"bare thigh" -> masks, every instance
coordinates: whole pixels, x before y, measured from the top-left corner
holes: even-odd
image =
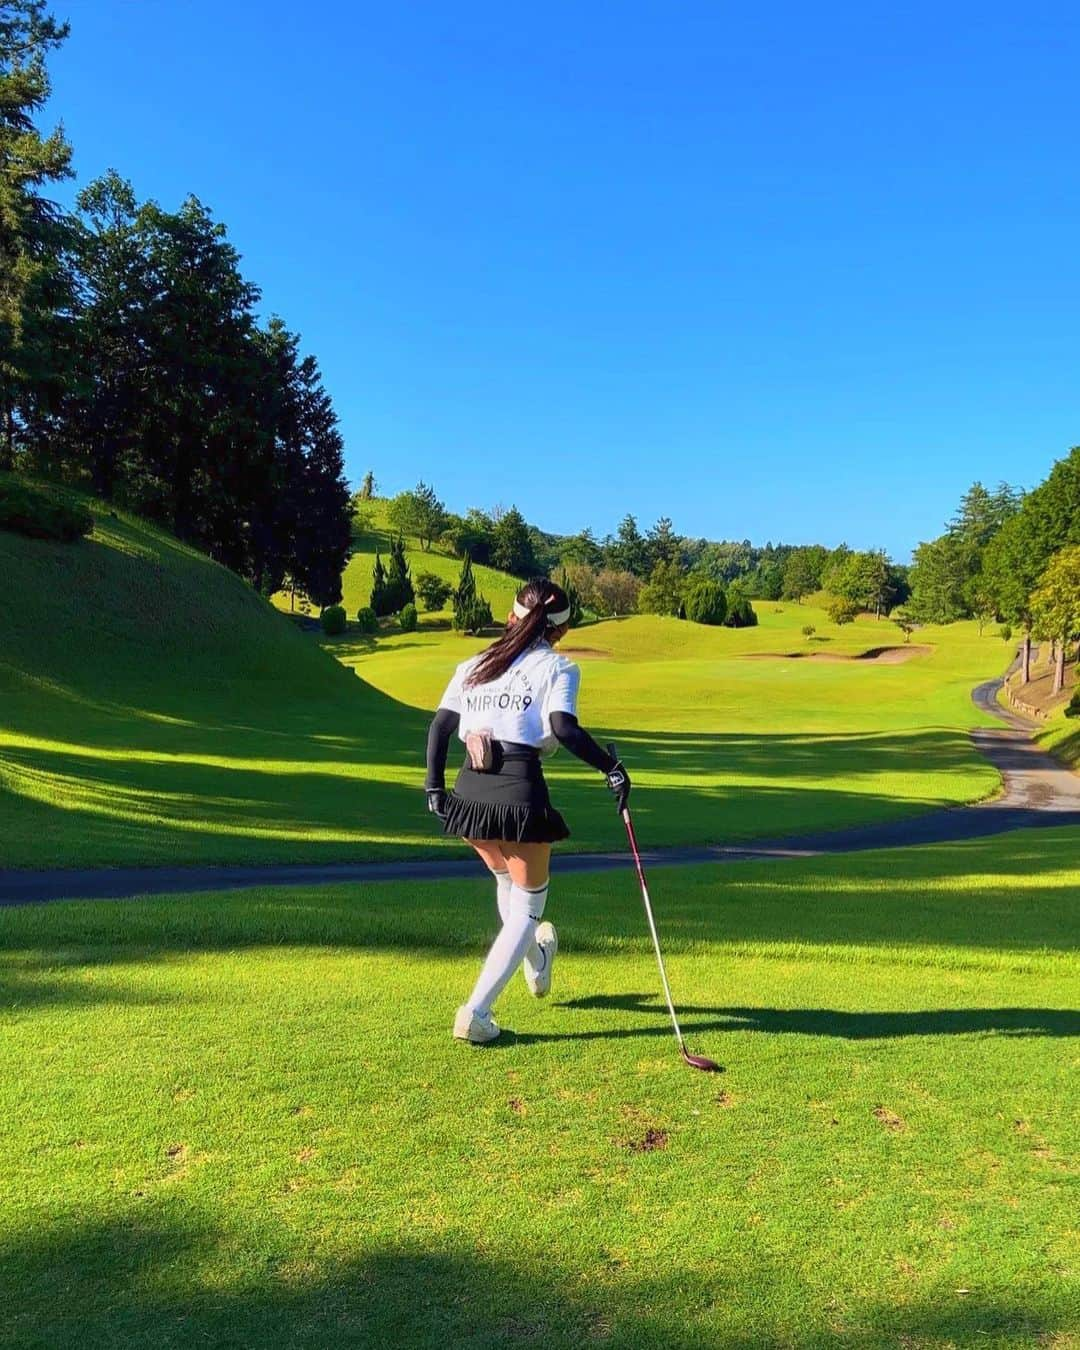
[[[547,884],[549,879],[551,845],[547,843],[467,840],[491,871],[509,871],[513,883],[524,888],[536,889]]]

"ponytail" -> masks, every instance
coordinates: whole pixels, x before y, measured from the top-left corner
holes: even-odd
[[[548,632],[562,626],[569,617],[570,602],[564,590],[546,578],[538,578],[529,581],[518,593],[513,609],[518,621],[508,624],[504,635],[486,650],[466,680],[466,686],[486,684],[498,679],[523,653],[545,638]]]

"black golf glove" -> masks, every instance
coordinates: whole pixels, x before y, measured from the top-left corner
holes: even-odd
[[[439,819],[444,821],[446,817],[446,806],[447,794],[445,790],[440,788],[427,788],[426,793],[427,809]]]
[[[621,815],[626,808],[631,788],[630,778],[620,760],[606,775],[607,788],[612,792],[616,799],[617,812]]]

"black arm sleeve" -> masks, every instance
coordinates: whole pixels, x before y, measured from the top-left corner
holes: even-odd
[[[450,738],[459,727],[460,714],[441,707],[436,713],[430,725],[427,742],[425,790],[445,789],[445,769]]]
[[[579,724],[576,716],[563,712],[553,712],[551,716],[552,730],[560,743],[574,755],[606,775],[616,766],[617,761],[600,746]]]

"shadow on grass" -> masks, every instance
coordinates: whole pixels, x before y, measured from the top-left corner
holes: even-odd
[[[603,1253],[581,1257],[582,1271],[561,1260],[557,1246],[538,1261],[513,1264],[469,1249],[379,1248],[349,1262],[294,1248],[285,1230],[215,1230],[189,1217],[183,1226],[169,1227],[161,1215],[132,1209],[122,1218],[97,1225],[58,1221],[51,1232],[8,1237],[0,1250],[0,1269],[8,1294],[4,1344],[12,1350],[51,1350],[58,1346],[176,1349],[189,1346],[323,1350],[329,1347],[469,1347],[474,1350],[530,1344],[568,1350],[595,1343],[625,1350],[758,1350],[771,1345],[820,1350],[840,1345],[858,1350],[900,1345],[1046,1345],[1070,1327],[1067,1292],[1042,1284],[958,1299],[948,1285],[896,1304],[839,1289],[823,1308],[820,1287],[804,1286],[797,1265],[780,1266],[748,1239],[737,1265],[710,1265],[703,1271],[669,1257],[651,1277],[634,1276],[603,1263]],[[373,1246],[370,1233],[357,1229],[357,1239]]]
[[[988,854],[983,840],[915,849],[919,873],[902,883],[895,854],[880,853],[845,859],[839,879],[833,858],[716,867],[704,884],[699,870],[658,867],[652,881],[665,954],[672,959],[708,960],[719,969],[745,952],[812,961],[836,951],[857,962],[865,948],[868,980],[879,962],[885,980],[890,966],[993,971],[1006,958],[1014,980],[1032,962],[1065,972],[1080,942],[1072,872],[1077,862],[1075,830],[1003,836]],[[89,994],[57,969],[137,966],[141,971],[188,954],[291,947],[351,952],[418,953],[433,961],[479,961],[494,935],[497,922],[492,886],[478,865],[476,880],[350,884],[170,896],[123,903],[92,902],[0,909],[0,1006],[12,1012],[63,1003],[124,1001],[107,983]],[[857,1039],[939,1034],[1072,1036],[1080,1030],[1080,1013],[1063,1009],[1003,1008],[848,1013],[825,1008],[795,1010],[685,1005],[686,1030],[797,1033]],[[566,954],[653,960],[633,875],[628,870],[623,884],[610,873],[557,878],[550,909]],[[670,1035],[663,1008],[649,994],[600,995],[569,1006],[648,1015],[653,1025],[565,1034],[590,1039]],[[981,870],[978,889],[965,889],[956,883]]]
[[[716,1020],[685,1025],[684,1030],[741,1031],[838,1037],[853,1040],[884,1039],[913,1036],[965,1035],[982,1033],[1003,1035],[1066,1037],[1080,1035],[1080,1010],[1044,1008],[974,1008],[876,1012],[849,1012],[824,1008],[798,1009],[710,1006],[679,1003],[679,1018],[705,1016]],[[609,1009],[665,1018],[659,1031],[630,1029],[605,1033],[613,1038],[650,1034],[670,1034],[666,1010],[653,994],[632,994],[596,995],[556,1004],[567,1009]],[[590,1038],[590,1033],[568,1033],[568,1038]]]
[[[112,710],[39,694],[4,700],[4,729],[37,743],[0,746],[0,809],[9,812],[7,856],[15,865],[32,866],[42,841],[56,863],[97,865],[130,862],[328,861],[438,853],[445,848],[425,817],[421,790],[427,717],[354,680],[356,704],[291,703],[262,708],[233,692],[211,718],[202,713],[197,695],[143,707],[125,701]],[[971,769],[974,752],[966,734],[925,730],[875,735],[712,735],[611,733],[637,773],[661,775],[661,783],[638,788],[634,803],[643,839],[649,844],[733,842],[914,816],[940,805],[941,800],[873,780],[915,766],[942,782]],[[552,795],[571,821],[578,848],[620,847],[609,804],[584,766],[566,761],[552,769]],[[388,774],[405,772],[408,782],[378,776],[383,764]],[[748,776],[760,780],[750,788],[735,781]]]

